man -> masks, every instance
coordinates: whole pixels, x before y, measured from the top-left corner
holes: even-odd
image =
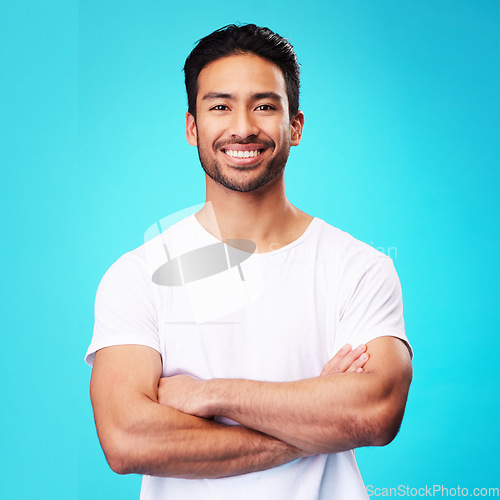
[[[92,366],[91,395],[99,438],[111,468],[118,473],[144,473],[141,499],[350,499],[367,498],[352,452],[354,447],[387,444],[395,437],[402,419],[412,372],[409,349],[404,331],[399,281],[389,258],[339,230],[297,209],[286,198],[283,173],[291,146],[300,144],[305,117],[298,107],[299,69],[291,44],[272,31],[252,25],[228,26],[202,39],[186,60],[185,71],[189,108],[186,118],[187,141],[197,148],[206,176],[206,204],[198,213],[179,222],[138,249],[123,256],[107,271],[97,293],[94,337],[86,358]]]

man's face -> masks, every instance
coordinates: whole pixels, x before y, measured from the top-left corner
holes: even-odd
[[[231,190],[246,192],[258,189],[282,174],[288,158],[290,146],[299,144],[302,132],[303,116],[301,112],[290,121],[286,86],[282,72],[276,65],[258,56],[251,54],[229,56],[215,61],[206,66],[199,74],[196,108],[197,116],[196,120],[188,113],[186,119],[187,137],[189,144],[197,146],[201,163],[207,175],[220,184]]]

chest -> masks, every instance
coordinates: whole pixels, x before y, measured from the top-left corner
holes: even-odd
[[[278,261],[274,259],[251,259],[241,266],[185,286],[169,287],[165,290],[160,333],[164,376],[184,373],[200,378],[245,378],[274,381],[294,380],[318,375],[331,354],[335,333],[335,306],[328,291],[323,270],[319,269],[316,262]]]

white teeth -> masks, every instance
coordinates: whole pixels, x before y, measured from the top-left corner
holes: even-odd
[[[252,151],[235,150],[225,149],[225,154],[231,157],[240,158],[246,158],[255,157],[262,153],[261,152],[260,150],[250,150]]]

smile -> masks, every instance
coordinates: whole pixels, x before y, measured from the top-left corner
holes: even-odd
[[[252,150],[238,150],[224,149],[223,152],[228,156],[235,158],[253,158],[259,156],[263,151],[262,149]]]

